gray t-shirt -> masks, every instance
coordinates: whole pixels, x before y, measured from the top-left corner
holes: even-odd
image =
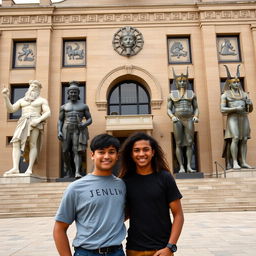
[[[116,245],[120,245],[124,239],[126,234],[126,229],[124,223],[124,211],[126,191],[125,185],[123,181],[113,175],[107,176],[98,176],[91,174],[89,174],[84,177],[70,184],[66,190],[63,197],[59,208],[55,217],[56,221],[64,222],[70,224],[74,221],[76,222],[77,232],[76,236],[73,242],[73,247],[82,247],[89,250]]]

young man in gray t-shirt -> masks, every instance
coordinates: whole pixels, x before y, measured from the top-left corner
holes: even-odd
[[[53,233],[56,246],[60,256],[72,256],[67,233],[68,226],[75,220],[77,231],[76,236],[73,241],[73,245],[75,249],[74,256],[102,256],[102,254],[108,254],[108,256],[125,256],[121,245],[126,235],[126,230],[124,224],[124,211],[126,190],[124,182],[112,174],[112,170],[118,159],[118,152],[120,145],[118,140],[112,136],[107,134],[102,134],[93,138],[90,147],[92,152],[91,156],[94,163],[94,167],[93,172],[78,180],[70,184],[66,190],[55,218],[56,220]]]

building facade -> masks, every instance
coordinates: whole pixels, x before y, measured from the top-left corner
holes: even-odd
[[[122,141],[134,131],[145,131],[157,139],[164,150],[171,167],[175,171],[176,165],[172,123],[167,114],[167,101],[173,78],[173,68],[177,74],[185,73],[188,67],[189,80],[197,97],[200,112],[199,121],[195,128],[195,147],[194,166],[206,176],[212,175],[215,170],[215,161],[225,167],[225,162],[222,156],[225,125],[225,119],[220,111],[220,99],[223,82],[227,76],[224,65],[228,66],[231,73],[235,75],[239,63],[241,80],[245,91],[250,93],[251,100],[256,104],[256,1],[201,1],[185,0],[177,1],[157,0],[68,0],[53,4],[48,0],[41,0],[39,4],[16,5],[11,1],[3,1],[0,11],[0,85],[10,88],[12,101],[22,97],[30,79],[38,79],[42,84],[41,96],[48,99],[52,114],[45,127],[42,149],[39,162],[34,168],[34,174],[49,178],[57,178],[62,176],[61,146],[57,138],[57,124],[60,106],[65,102],[65,94],[68,82],[74,80],[79,81],[81,88],[81,98],[88,104],[93,121],[89,128],[90,138],[105,132],[112,134]],[[0,123],[0,175],[12,167],[12,147],[10,141],[17,123],[18,115],[8,115],[1,96]],[[256,119],[254,111],[249,116],[251,128],[251,138],[248,142],[248,151],[247,160],[250,165],[255,166]],[[121,37],[130,33],[137,39],[136,47],[127,48],[119,42]],[[90,171],[91,165],[89,148],[84,158],[84,168]]]

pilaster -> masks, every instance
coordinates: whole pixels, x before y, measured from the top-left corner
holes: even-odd
[[[220,111],[220,82],[218,66],[218,62],[216,46],[216,37],[215,26],[202,25],[201,30],[203,48],[202,46],[203,52],[204,63],[205,63],[203,72],[205,73],[205,87],[207,94],[207,98],[209,109],[208,115],[209,125],[209,136],[204,139],[209,140],[211,147],[211,153],[210,160],[212,164],[212,170],[214,170],[214,161],[218,161],[224,167],[224,160],[221,155],[223,144],[224,139],[223,134],[223,119],[222,115]]]

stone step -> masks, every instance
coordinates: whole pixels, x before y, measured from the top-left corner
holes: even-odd
[[[182,205],[185,212],[196,212],[219,211],[256,211],[256,178],[233,178],[223,179],[205,178],[203,179],[176,180],[178,186],[183,196]],[[0,188],[0,218],[17,217],[50,216],[54,216],[56,212],[63,193],[69,183],[65,182],[50,183],[46,183],[23,184],[2,184]]]
[[[247,206],[246,208],[243,206],[237,206],[233,207],[227,206],[229,207],[220,206],[222,207],[216,207],[198,208],[184,208],[183,206],[183,211],[186,213],[206,212],[233,212],[250,211],[256,211],[256,206]]]

